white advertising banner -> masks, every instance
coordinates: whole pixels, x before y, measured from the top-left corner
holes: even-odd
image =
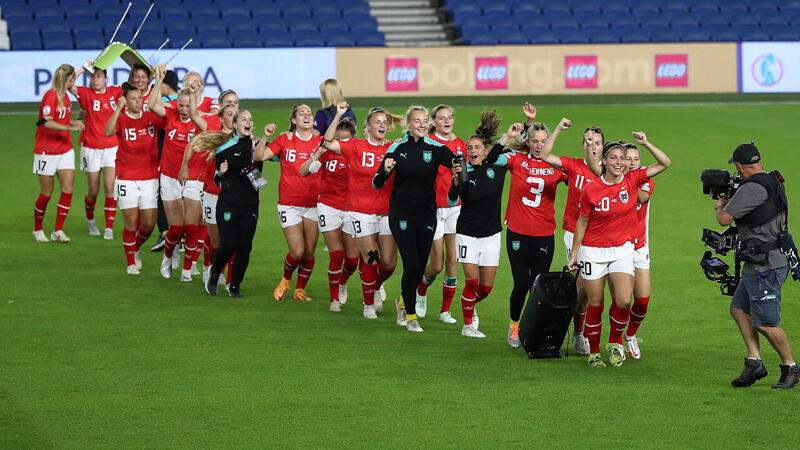
[[[792,42],[745,42],[740,44],[740,59],[739,82],[740,92],[800,92],[800,43]]]
[[[224,89],[232,89],[245,99],[315,98],[319,96],[319,86],[326,78],[336,78],[336,50],[332,48],[308,48],[304,49],[209,49],[185,50],[170,63],[169,68],[175,70],[180,78],[189,71],[199,72],[205,81],[205,95],[215,97]],[[86,60],[92,60],[99,55],[99,51],[9,51],[0,53],[0,102],[38,102],[51,84],[53,71],[62,63],[69,63],[78,69]],[[108,68],[109,85],[119,85],[128,79],[129,68],[121,59]],[[164,62],[175,54],[175,50],[166,50],[156,55],[162,61],[154,60],[150,63]],[[75,83],[80,86],[88,85],[88,73]],[[139,50],[146,59],[154,50]]]

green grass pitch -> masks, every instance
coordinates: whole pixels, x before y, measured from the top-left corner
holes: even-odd
[[[630,447],[794,447],[797,435],[797,390],[779,393],[768,388],[777,380],[779,359],[763,338],[762,350],[770,375],[750,388],[735,391],[728,382],[740,372],[745,348],[728,313],[728,300],[700,273],[701,228],[716,227],[711,199],[702,195],[698,173],[706,167],[724,167],[735,145],[754,139],[762,151],[766,168],[783,170],[791,205],[800,200],[800,167],[796,155],[798,104],[789,103],[627,104],[617,100],[567,99],[540,102],[538,118],[552,128],[563,115],[574,122],[557,143],[556,154],[578,156],[581,130],[590,124],[604,127],[607,139],[631,138],[630,132],[641,130],[673,159],[673,168],[658,177],[651,210],[652,302],[641,331],[643,358],[618,368],[590,369],[583,357],[531,361],[505,344],[511,276],[504,249],[493,294],[479,306],[484,341],[462,338],[458,296],[452,305],[457,325],[444,325],[435,319],[442,293],[436,284],[429,294],[431,315],[422,321],[425,333],[411,334],[395,326],[391,302],[377,321],[362,319],[358,276],[350,279],[350,300],[338,315],[327,311],[327,257],[321,237],[316,265],[308,290],[313,302],[273,301],[271,294],[280,277],[286,247],[275,212],[279,165],[267,164],[264,172],[270,182],[261,195],[261,215],[241,300],[206,295],[199,280],[186,284],[158,275],[159,254],[143,253],[143,275],[127,277],[121,242],[122,219],[118,214],[113,243],[87,236],[84,221],[85,175],[76,171],[76,192],[65,230],[73,241],[67,245],[35,243],[31,238],[32,208],[39,188],[31,169],[35,114],[3,115],[0,131],[5,157],[0,169],[0,287],[0,447],[368,447],[549,448]],[[483,105],[496,105],[505,118],[503,127],[522,119],[520,98],[454,99],[457,135],[467,137],[476,126]],[[800,349],[799,285],[788,280],[784,288],[783,324],[797,353]],[[250,102],[258,131],[269,121],[287,129],[290,102]],[[438,99],[355,100],[360,122],[368,106],[388,104],[400,114],[412,100],[433,107]],[[386,285],[390,300],[399,294],[400,267]],[[562,231],[557,229],[555,269],[564,264]],[[45,231],[49,234],[54,222],[57,191],[46,212]],[[566,191],[562,186],[555,209],[560,224]],[[13,108],[33,111],[36,105],[18,105]],[[604,317],[603,342],[609,331]]]

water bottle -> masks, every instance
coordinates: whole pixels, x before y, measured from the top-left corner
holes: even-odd
[[[465,159],[463,155],[458,154],[454,157],[454,161],[461,167],[461,171],[458,175],[460,184],[467,183],[468,181],[467,164]]]

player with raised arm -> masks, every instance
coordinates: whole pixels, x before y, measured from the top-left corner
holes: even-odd
[[[349,195],[348,204],[352,233],[355,238],[361,254],[360,273],[364,306],[363,317],[374,320],[383,309],[381,290],[383,282],[389,278],[396,268],[397,258],[397,247],[391,232],[388,219],[389,201],[392,189],[392,178],[380,189],[373,189],[372,180],[376,169],[382,162],[386,152],[391,144],[385,137],[387,131],[404,122],[402,117],[394,115],[382,108],[373,108],[368,112],[365,122],[365,139],[335,140],[333,133],[341,118],[350,106],[345,103],[337,105],[337,113],[326,134],[324,144],[325,148],[346,158],[349,164],[348,179]],[[343,271],[349,270],[347,259]],[[357,261],[351,261],[352,271]]]
[[[203,96],[204,83],[199,73],[195,72],[188,72],[184,77],[182,81],[182,88],[187,88],[192,94],[198,110],[202,113],[209,114],[216,114],[220,108],[220,100],[209,97]],[[174,109],[178,109],[178,100],[176,99],[163,106],[169,107]],[[235,100],[238,107],[238,95]],[[233,90],[227,93],[233,93]]]
[[[637,221],[636,217],[637,195],[640,186],[647,180],[666,170],[671,164],[670,159],[660,150],[648,142],[644,132],[633,132],[635,140],[649,150],[656,160],[655,164],[624,173],[625,147],[617,142],[610,142],[603,146],[602,169],[598,168],[593,157],[589,159],[587,166],[597,171],[598,179],[583,190],[580,201],[580,216],[577,222],[568,267],[572,270],[580,269],[588,301],[586,317],[586,334],[590,347],[589,364],[593,367],[605,367],[599,352],[599,343],[602,324],[603,300],[606,280],[613,284],[616,305],[611,318],[612,322],[607,349],[611,366],[621,366],[624,359],[622,345],[618,343],[628,323],[634,280],[634,244]]]
[[[142,63],[136,63],[131,67],[128,82],[139,90],[142,96],[143,110],[147,111],[147,105],[150,95],[153,91],[152,87],[150,84],[153,79],[154,75],[153,71]]]

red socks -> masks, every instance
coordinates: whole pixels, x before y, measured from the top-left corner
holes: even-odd
[[[492,285],[479,285],[476,289],[476,302],[480,302],[481,301],[487,297],[491,291],[493,287]]]
[[[136,232],[136,236],[135,251],[139,251],[140,248],[143,243],[147,241],[147,240],[150,236],[152,232],[152,230],[148,233],[144,233],[140,225],[137,229]]]
[[[345,258],[343,267],[342,271],[342,275],[340,280],[340,284],[346,284],[351,276],[357,269],[360,258],[356,257],[357,258]]]
[[[43,226],[43,221],[45,213],[50,197],[39,194],[39,195],[35,203],[34,214],[34,231],[38,231],[42,230]]]
[[[364,302],[365,305],[374,305],[374,292],[378,289],[377,282],[377,270],[378,264],[368,264],[362,261],[360,267],[360,273],[362,286],[362,290]]]
[[[443,295],[442,306],[440,311],[441,313],[449,311],[451,307],[452,300],[456,292],[457,288],[457,277],[450,277],[444,279],[442,285],[443,291]]]
[[[298,276],[296,288],[299,289],[305,289],[306,286],[310,278],[315,262],[315,258],[311,258],[302,260],[298,271]]]
[[[635,336],[641,323],[645,318],[650,298],[651,297],[642,297],[640,298],[636,298],[630,312],[630,323],[626,335],[629,336]]]
[[[377,268],[377,284],[376,288],[379,288],[393,273],[395,269],[388,269],[381,264],[379,264]]]
[[[90,200],[88,196],[84,197],[86,216],[86,220],[94,220],[94,213],[97,200],[95,197],[95,200]]]
[[[189,224],[184,226],[184,230],[186,235],[186,239],[184,249],[184,257],[183,270],[191,270],[192,262],[195,260],[198,249],[198,242],[199,226],[196,224]]]
[[[212,265],[214,256],[215,249],[212,244],[209,236],[206,236],[204,240],[204,266],[209,267]]]
[[[166,236],[166,243],[164,249],[164,255],[168,258],[172,258],[174,249],[180,242],[184,230],[184,226],[169,226]]]
[[[57,206],[57,216],[54,231],[58,231],[63,229],[63,225],[71,206],[72,194],[70,193],[64,193],[62,192],[59,199]]]
[[[477,279],[469,279],[465,281],[465,285],[461,297],[462,310],[464,325],[471,325],[473,321],[475,304],[477,303],[476,296],[476,292],[479,288]]]
[[[339,300],[339,287],[342,277],[342,268],[344,260],[344,251],[341,250],[329,252],[328,281],[329,281],[330,297],[331,302]]]
[[[113,229],[117,206],[117,201],[113,198],[105,198],[104,206],[105,222],[105,228]]]
[[[599,353],[599,344],[602,325],[603,304],[595,306],[589,305],[585,317],[585,327],[584,336],[588,339],[590,347],[590,354]]]
[[[422,296],[425,296],[427,292],[428,287],[432,284],[435,279],[436,278],[432,278],[424,276],[423,277],[417,289],[417,293]]]
[[[284,264],[284,273],[283,278],[287,279],[291,281],[294,270],[298,267],[298,262],[292,258],[291,254],[287,253]]]
[[[583,334],[584,328],[584,321],[586,312],[580,312],[576,310],[573,315],[573,332],[576,333]]]
[[[611,326],[609,334],[609,343],[614,343],[621,344],[623,340],[621,336],[628,324],[631,310],[630,308],[624,308],[616,306],[617,307],[612,308],[610,315],[610,324]]]
[[[137,232],[126,228],[123,228],[123,246],[127,262],[127,266],[135,265],[135,259],[134,255],[136,250]]]

